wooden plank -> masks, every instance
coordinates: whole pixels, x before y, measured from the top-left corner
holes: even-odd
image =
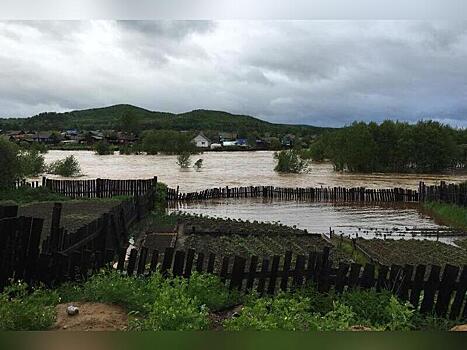
[[[123,248],[119,250],[118,257],[117,270],[121,271],[121,273],[124,269],[124,265],[126,257],[126,253],[127,249]]]
[[[189,278],[191,276],[194,258],[195,254],[195,250],[191,249],[190,248],[187,252],[186,259],[186,263],[184,271],[184,276],[185,278]]]
[[[148,249],[147,247],[142,247],[140,251],[140,253],[137,268],[137,275],[141,275],[144,274],[146,262],[147,261]]]
[[[288,285],[289,272],[291,265],[292,256],[292,252],[290,251],[285,252],[283,267],[283,272],[281,277],[280,288],[283,291],[287,291]]]
[[[207,268],[206,272],[209,273],[213,273],[214,270],[215,260],[216,257],[214,253],[210,253],[209,255]]]
[[[197,257],[196,266],[196,270],[198,273],[202,273],[203,272],[204,262],[204,254],[202,253],[198,253]]]
[[[250,260],[250,264],[248,274],[246,286],[246,290],[250,292],[253,288],[257,268],[258,264],[258,256],[252,256]]]
[[[275,255],[277,256],[273,256],[271,270],[268,287],[268,291],[267,289],[268,294],[273,295],[275,291],[276,286],[277,276],[280,260],[280,256]]]
[[[308,257],[307,265],[306,269],[305,282],[307,284],[311,283],[312,280],[313,282],[314,276],[315,267],[317,260],[317,253],[315,252],[311,252]]]
[[[361,268],[362,267],[361,265],[356,263],[352,263],[351,266],[348,281],[348,285],[350,289],[354,288],[358,285]]]
[[[232,269],[232,275],[229,287],[232,290],[241,290],[242,286],[243,278],[244,271],[246,263],[246,259],[242,257],[236,256],[234,258],[234,263]]]
[[[459,271],[459,267],[448,264],[446,264],[444,270],[441,282],[439,288],[438,296],[437,297],[435,307],[435,312],[438,317],[445,317],[448,310],[449,304],[451,300],[451,296],[454,291],[455,286],[457,278]]]
[[[418,265],[415,270],[415,275],[413,283],[410,294],[410,302],[416,310],[418,307],[420,302],[420,298],[421,290],[423,289],[424,285],[424,278],[426,270],[426,266],[424,265]]]
[[[336,277],[335,289],[337,293],[342,293],[344,290],[345,286],[347,283],[347,275],[350,265],[346,263],[340,263]]]
[[[296,258],[295,267],[293,275],[292,286],[293,290],[294,290],[302,286],[304,279],[304,274],[306,258],[302,255],[298,255]]]
[[[158,250],[153,250],[151,258],[150,268],[150,272],[152,272],[152,273],[157,271],[157,266],[159,258],[159,254]]]
[[[257,291],[260,296],[262,296],[264,292],[265,288],[266,281],[267,275],[269,271],[269,260],[265,258],[262,261],[260,277],[258,282]]]
[[[229,267],[230,259],[227,255],[226,257],[223,257],[222,262],[220,273],[220,278],[222,282],[225,282]]]
[[[456,319],[460,316],[462,307],[466,296],[467,288],[467,265],[464,265],[459,280],[454,299],[451,306],[450,311],[449,318],[452,320]],[[467,307],[464,307],[464,313],[467,308]]]
[[[414,265],[410,265],[406,264],[402,272],[402,278],[400,287],[398,295],[401,300],[406,301],[409,299],[409,289],[411,285],[413,272],[414,270]]]
[[[377,280],[376,285],[376,291],[378,291],[378,292],[384,289],[389,289],[389,285],[387,279],[389,268],[388,266],[383,265],[379,267],[378,272]]]
[[[131,249],[127,267],[127,273],[129,276],[133,275],[136,265],[137,253],[138,253],[137,249]]]
[[[421,304],[420,311],[422,313],[429,313],[433,310],[433,306],[435,297],[435,294],[439,284],[439,276],[441,268],[437,265],[432,265],[431,267],[430,274],[428,280],[425,284],[424,292],[424,296]]]
[[[165,276],[166,276],[168,271],[171,267],[174,253],[174,248],[172,247],[167,247],[164,252],[164,255],[161,268],[161,273]]]
[[[186,255],[184,251],[176,251],[175,254],[175,256],[173,268],[173,276],[183,276],[184,267],[185,261],[185,255]]]
[[[375,283],[375,266],[372,264],[365,264],[360,282],[360,286],[365,289],[369,289],[373,287]]]

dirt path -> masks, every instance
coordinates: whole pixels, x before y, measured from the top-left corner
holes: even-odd
[[[60,304],[56,306],[56,310],[57,320],[51,330],[59,331],[122,331],[127,329],[128,323],[128,316],[126,311],[121,306],[109,304],[95,303],[76,302],[74,303]],[[79,307],[79,312],[77,315],[69,316],[66,311],[68,305],[73,305]]]

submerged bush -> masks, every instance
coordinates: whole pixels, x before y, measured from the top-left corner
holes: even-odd
[[[305,172],[309,170],[310,162],[307,160],[303,159],[298,151],[292,149],[290,150],[285,150],[278,152],[274,152],[274,158],[277,163],[274,169],[276,172],[283,173],[300,173]]]
[[[29,292],[28,287],[25,283],[18,282],[6,287],[0,295],[0,330],[9,331],[45,330],[52,326],[55,319],[55,313],[54,306],[60,301],[56,292],[39,288]]]
[[[47,171],[48,173],[62,176],[67,177],[78,176],[80,173],[80,166],[78,161],[72,154],[64,159],[58,160],[53,162],[48,166]]]
[[[112,148],[111,147],[108,143],[104,141],[99,141],[95,146],[95,150],[96,154],[101,155],[110,155],[114,153]]]
[[[181,152],[177,157],[177,164],[182,168],[187,168],[190,166],[191,162],[190,157],[191,159],[191,154],[188,152]]]
[[[45,164],[44,157],[36,150],[32,149],[27,151],[22,151],[18,153],[18,157],[21,165],[21,175],[24,177],[37,176],[45,171]]]

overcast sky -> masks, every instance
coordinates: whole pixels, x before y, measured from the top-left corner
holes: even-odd
[[[370,120],[381,121],[388,118],[410,121],[432,118],[457,126],[467,127],[467,22],[419,21],[136,21],[30,22],[0,21],[0,117],[28,116],[45,111],[64,111],[127,103],[158,111],[181,112],[202,108],[249,114],[273,122],[301,123],[324,126],[340,126],[356,120]]]

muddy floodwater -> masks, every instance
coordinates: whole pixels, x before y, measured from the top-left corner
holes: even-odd
[[[290,201],[281,201],[258,198],[249,198],[247,199],[223,199],[182,203],[173,206],[170,210],[216,217],[268,222],[279,222],[285,225],[292,226],[314,233],[321,233],[329,235],[330,226],[336,235],[342,234],[347,237],[378,238],[409,239],[432,239],[437,240],[435,236],[420,235],[420,232],[432,232],[439,229],[443,231],[449,228],[437,223],[427,215],[419,211],[417,204],[393,205],[360,205],[325,203],[317,203]],[[441,235],[439,240],[448,243],[454,241],[455,237],[445,237]]]
[[[176,156],[154,155],[119,155],[119,154],[100,156],[91,151],[50,151],[44,156],[47,163],[73,154],[79,160],[84,178],[102,178],[121,179],[150,178],[157,175],[159,180],[173,187],[180,186],[180,191],[186,192],[202,190],[211,187],[265,185],[287,187],[310,187],[331,186],[381,188],[400,187],[417,189],[419,181],[424,181],[429,184],[434,184],[444,180],[450,182],[456,182],[467,181],[467,174],[443,175],[403,174],[353,174],[334,172],[331,163],[313,163],[310,172],[306,174],[292,174],[282,175],[274,172],[274,165],[273,152],[266,151],[254,152],[206,152],[192,157],[192,163],[199,159],[203,159],[203,167],[199,172],[192,168],[182,170],[176,163]]]
[[[176,163],[176,156],[154,155],[112,155],[100,156],[91,151],[50,151],[44,156],[47,163],[73,154],[79,161],[84,178],[136,179],[156,177],[171,187],[179,186],[182,192],[196,191],[214,187],[232,186],[268,185],[286,187],[309,187],[332,186],[380,188],[402,187],[417,189],[419,181],[424,181],[428,184],[436,184],[443,180],[449,182],[467,181],[467,174],[437,175],[411,174],[352,174],[335,172],[330,163],[313,163],[310,173],[283,175],[274,172],[273,152],[208,152],[192,157],[192,162],[203,158],[203,167],[199,172],[191,168],[182,171]],[[272,222],[278,221],[291,226],[295,225],[310,232],[329,233],[329,226],[338,234],[365,237],[383,238],[384,234],[393,238],[423,238],[414,235],[412,230],[441,228],[430,218],[419,211],[416,205],[409,206],[341,205],[326,203],[302,203],[294,201],[268,201],[258,198],[243,200],[222,199],[196,203],[182,204],[179,209],[189,212],[218,216]],[[444,241],[452,241],[454,238],[440,238]]]

